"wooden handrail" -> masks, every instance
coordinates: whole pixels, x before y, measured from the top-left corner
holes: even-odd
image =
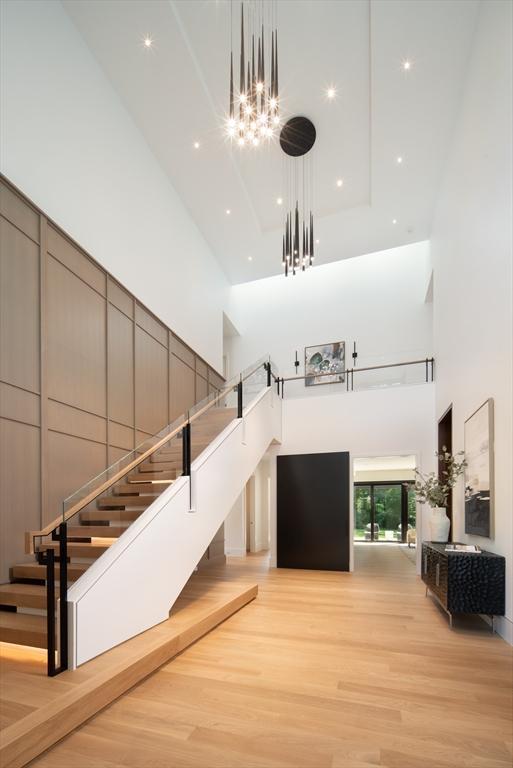
[[[34,539],[50,535],[59,525],[74,516],[101,494],[130,472],[178,434],[187,424],[193,422],[207,411],[233,390],[233,386],[229,386],[216,395],[213,400],[200,409],[191,417],[184,420],[170,433],[160,439],[155,445],[148,449],[136,459],[121,469],[117,473],[97,487],[63,514],[40,530],[34,531],[26,531],[25,536],[25,554],[34,554],[35,548]]]
[[[37,537],[43,537],[51,534],[59,524],[66,521],[80,511],[92,501],[131,471],[181,431],[187,422],[185,421],[168,435],[159,440],[156,444],[120,470],[113,476],[98,486],[81,500],[74,505],[65,513],[54,520],[42,529],[37,531],[28,531],[25,535],[25,550],[27,554],[34,554],[34,539]]]
[[[208,403],[190,417],[185,419],[169,434],[160,439],[157,443],[92,491],[63,514],[38,531],[26,531],[25,536],[25,553],[34,554],[35,548],[34,539],[50,535],[61,523],[65,522],[79,512],[96,498],[152,455],[175,436],[188,424],[193,422],[207,411],[233,390],[234,386],[230,384],[220,392]],[[241,380],[245,381],[262,366],[261,362]]]

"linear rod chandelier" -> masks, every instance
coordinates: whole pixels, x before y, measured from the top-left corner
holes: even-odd
[[[282,238],[282,263],[285,276],[303,271],[312,266],[315,256],[315,249],[313,205],[313,164],[311,150],[316,140],[316,131],[312,122],[307,117],[292,117],[283,127],[280,134],[280,145],[284,153],[284,186],[286,197],[284,232]]]
[[[276,25],[276,0],[247,0],[241,3],[239,89],[234,88],[234,65],[233,42],[231,42],[229,95],[229,110],[226,122],[226,135],[241,147],[256,147],[271,140],[280,124],[280,114],[278,68],[278,35]],[[231,0],[231,40],[233,37],[233,16]]]

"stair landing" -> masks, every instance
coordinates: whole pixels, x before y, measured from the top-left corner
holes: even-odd
[[[191,577],[174,606],[169,619],[72,671],[67,671],[54,678],[46,678],[46,651],[0,642],[0,653],[2,657],[2,707],[0,729],[0,765],[4,768],[13,768],[23,766],[168,661],[181,652],[256,597],[258,589],[257,584],[230,576],[229,566],[225,565],[196,573]]]

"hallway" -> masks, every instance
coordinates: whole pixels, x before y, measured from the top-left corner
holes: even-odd
[[[40,768],[112,768],[116,766],[176,768],[180,766],[217,767],[309,766],[313,768],[464,768],[511,768],[512,651],[498,636],[492,636],[484,623],[457,622],[450,632],[445,614],[428,598],[410,560],[396,545],[358,545],[355,549],[356,570],[353,574],[309,571],[268,570],[264,557],[233,558],[222,572],[240,580],[259,580],[257,599],[31,764]]]

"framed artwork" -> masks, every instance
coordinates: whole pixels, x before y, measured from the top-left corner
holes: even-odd
[[[307,347],[305,349],[305,386],[312,386],[324,384],[343,383],[345,380],[345,341],[337,342]]]
[[[493,399],[489,398],[465,421],[464,430],[464,448],[467,465],[465,469],[465,533],[491,538],[492,534],[493,514],[493,417]]]

